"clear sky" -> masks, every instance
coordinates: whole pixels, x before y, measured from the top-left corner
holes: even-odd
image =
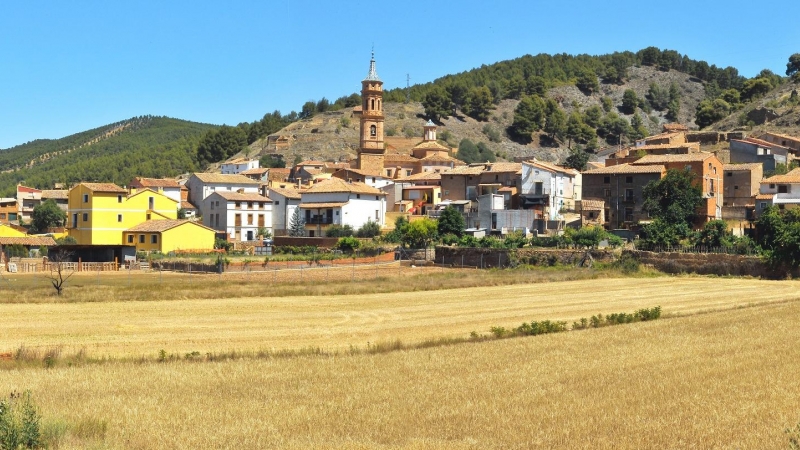
[[[428,82],[445,75],[528,54],[548,53],[599,54],[652,47],[668,48],[721,67],[732,66],[750,78],[766,67],[783,76],[789,55],[800,51],[800,29],[794,21],[800,14],[800,2],[691,1],[645,2],[640,1],[504,0],[419,1],[345,0],[341,1],[307,0],[214,1],[200,0],[74,1],[4,0],[0,2],[0,150],[40,138],[58,138],[139,115],[167,116],[206,123],[234,125],[259,119],[267,112],[299,110],[306,100],[331,99],[357,92],[368,71],[370,52],[374,44],[378,73],[388,89],[405,85],[408,73],[412,84]]]

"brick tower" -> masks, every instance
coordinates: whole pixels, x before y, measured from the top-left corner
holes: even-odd
[[[360,144],[358,152],[358,169],[371,174],[379,175],[383,174],[385,150],[384,145],[384,117],[382,101],[382,82],[376,72],[374,55],[373,51],[368,75],[362,82],[362,112],[360,120]]]

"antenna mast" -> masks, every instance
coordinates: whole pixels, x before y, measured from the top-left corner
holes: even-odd
[[[409,103],[410,101],[410,76],[411,75],[407,74],[407,78],[406,95],[406,103]]]

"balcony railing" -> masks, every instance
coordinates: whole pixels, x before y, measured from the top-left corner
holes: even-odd
[[[307,219],[306,220],[306,224],[321,225],[332,224],[334,223],[333,218],[330,218],[322,216],[314,216]]]

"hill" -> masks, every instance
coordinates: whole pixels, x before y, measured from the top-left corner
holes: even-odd
[[[602,106],[604,97],[610,99],[613,104],[612,111],[630,122],[634,114],[627,114],[621,109],[625,90],[633,90],[640,99],[646,99],[652,82],[666,90],[674,82],[680,90],[680,110],[677,121],[694,127],[694,113],[698,105],[705,97],[704,83],[695,77],[673,70],[666,71],[647,66],[628,68],[628,79],[623,83],[602,83],[596,92],[586,94],[571,83],[547,89],[546,97],[555,99],[566,115],[574,111],[584,111],[591,106]],[[353,114],[353,108],[344,108],[337,111],[318,113],[310,117],[290,124],[272,135],[289,137],[289,146],[278,148],[265,137],[250,145],[250,154],[280,153],[288,162],[298,159],[308,159],[344,161],[355,157],[359,141],[359,117]],[[497,103],[486,121],[480,121],[461,113],[440,119],[439,139],[456,148],[462,139],[469,139],[475,142],[485,142],[499,158],[509,160],[531,158],[559,162],[568,154],[568,142],[564,139],[550,140],[540,131],[530,143],[522,144],[513,139],[508,132],[514,118],[514,111],[520,101],[515,99],[505,99]],[[425,111],[421,102],[385,102],[385,133],[388,138],[396,136],[422,139]],[[640,109],[636,111],[650,135],[660,133],[662,124],[670,122],[666,117],[666,111],[650,110],[649,114]]]
[[[169,177],[197,169],[195,155],[197,144],[204,133],[217,127],[214,126],[164,117],[142,116],[75,134],[61,139],[49,140],[37,140],[8,149],[0,151],[0,196],[14,196],[17,183],[43,189],[51,189],[55,183],[69,184],[81,181],[113,182],[124,186],[135,176],[158,177]]]

